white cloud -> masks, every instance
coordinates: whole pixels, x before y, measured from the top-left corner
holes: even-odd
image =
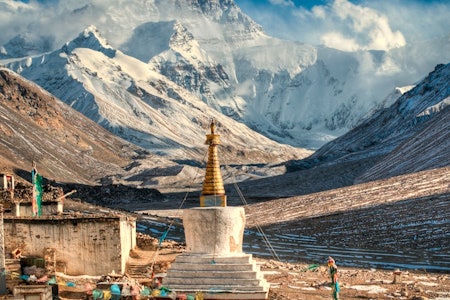
[[[404,36],[400,31],[393,31],[389,24],[388,18],[384,15],[373,9],[353,4],[346,0],[335,0],[335,1],[329,14],[335,14],[339,19],[343,21],[342,27],[347,31],[346,39],[350,39],[358,43],[360,49],[365,50],[387,50],[404,46],[406,43]]]
[[[291,0],[269,0],[270,3],[274,5],[279,5],[289,7],[295,7],[295,5],[293,1]]]
[[[450,1],[400,0],[316,0],[316,3],[326,3],[322,5],[311,6],[312,1],[293,1],[297,5],[288,7],[269,5],[265,6],[254,0],[235,0],[238,5],[243,8],[244,12],[262,25],[265,31],[271,35],[285,39],[294,40],[314,45],[321,44],[331,36],[335,37],[337,32],[346,40],[352,40],[358,44],[358,49],[393,49],[412,42],[428,40],[434,38],[441,38],[450,34]],[[302,3],[309,3],[303,7]]]
[[[4,44],[18,34],[25,35],[32,39],[39,39],[45,36],[54,35],[58,41],[58,37],[61,37],[60,43],[62,44],[63,36],[67,36],[68,30],[74,35],[82,30],[76,29],[77,21],[68,11],[66,14],[61,13],[66,7],[47,7],[32,0],[27,4],[16,1],[0,0],[0,28],[2,28],[2,35],[0,35],[0,44]],[[63,46],[61,44],[57,46]]]
[[[368,2],[372,8],[382,12],[389,19],[389,23],[394,27],[399,29],[404,35],[407,41],[428,39],[436,37],[448,35],[450,32],[450,1],[434,1],[429,2],[421,1],[401,0],[389,1],[374,1]]]
[[[314,43],[324,44],[325,46],[334,48],[345,51],[370,50],[387,50],[404,46],[406,43],[403,33],[398,30],[393,30],[386,15],[372,8],[366,6],[354,4],[347,0],[336,0],[330,4],[323,6],[316,6],[312,8],[310,12],[303,9],[298,9],[295,13],[297,20],[303,23],[308,22],[306,26],[312,29],[316,37]],[[312,38],[311,34],[306,37]]]
[[[326,17],[326,11],[324,7],[322,6],[314,6],[312,9],[312,11],[313,15],[320,19],[325,19]]]
[[[324,45],[330,48],[333,48],[338,49],[344,51],[351,52],[359,50],[360,46],[353,38],[349,38],[344,36],[339,32],[329,32],[324,34],[321,38],[322,41]]]

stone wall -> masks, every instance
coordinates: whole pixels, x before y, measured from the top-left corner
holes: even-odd
[[[62,201],[57,201],[49,202],[51,201],[46,201],[41,203],[41,206],[42,216],[49,215],[54,215],[61,214],[63,211],[63,206]],[[30,202],[15,202],[11,210],[12,214],[16,216],[32,216],[33,214],[32,207],[32,203]]]
[[[124,273],[130,250],[136,246],[136,232],[135,219],[122,216],[104,216],[100,217],[88,216],[79,217],[65,216],[58,217],[54,216],[45,216],[40,218],[20,217],[4,217],[4,224],[5,248],[6,259],[14,249],[19,248],[23,256],[30,257],[44,257],[47,248],[52,248],[56,251],[55,255],[57,271],[63,272],[69,275],[104,275],[114,271],[118,273]]]

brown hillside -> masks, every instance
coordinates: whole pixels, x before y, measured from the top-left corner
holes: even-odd
[[[34,84],[6,69],[0,69],[0,162],[4,169],[16,170],[19,175],[26,175],[31,168],[32,161],[36,161],[40,173],[48,178],[68,182],[91,183],[109,174],[122,173],[122,167],[128,164],[132,158],[139,155],[140,149],[116,137],[53,97]]]

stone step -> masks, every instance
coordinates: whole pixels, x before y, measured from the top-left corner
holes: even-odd
[[[172,278],[205,278],[210,277],[213,273],[215,278],[226,280],[227,279],[263,279],[263,275],[261,272],[253,271],[254,270],[248,271],[224,270],[214,270],[212,273],[211,270],[200,270],[178,269],[170,269],[167,273],[167,277]]]
[[[186,274],[169,274],[167,275],[172,277],[166,277],[166,280],[164,280],[164,284],[170,285],[175,284],[185,284],[187,285],[202,284],[218,286],[225,285],[230,285],[253,286],[259,286],[261,280],[257,278],[255,273],[253,278],[246,277],[242,277],[237,272],[234,277],[230,277],[234,275],[231,273],[223,274],[225,273],[214,272],[214,277],[182,277]],[[190,272],[186,272],[187,274],[194,274]]]
[[[260,291],[235,291],[231,292],[227,291],[221,292],[213,291],[211,292],[203,292],[201,297],[205,300],[267,300],[268,292]],[[186,291],[183,293],[189,294],[194,294],[198,291]],[[177,292],[178,296],[184,294],[182,293]]]
[[[199,263],[182,263],[177,261],[171,265],[170,270],[179,270],[202,271],[233,271],[237,272],[256,271],[260,271],[259,267],[255,264],[234,264],[212,263],[201,264]]]
[[[231,298],[204,298],[207,299],[266,299],[270,284],[265,280],[260,268],[252,258],[251,254],[243,254],[232,256],[222,256],[218,257],[211,255],[201,255],[189,253],[178,255],[167,272],[167,276],[163,279],[163,285],[177,292],[193,292],[200,291],[216,295],[220,295],[224,297],[238,295],[243,297]]]
[[[148,273],[150,268],[148,265],[143,265],[131,264],[127,264],[126,270],[127,268],[127,273],[139,274],[144,273]]]
[[[238,272],[228,271],[224,272],[220,271],[208,271],[186,270],[171,270],[167,272],[167,276],[171,278],[205,278],[212,277],[223,280],[230,279],[261,279],[264,277],[261,273],[254,271],[248,271]]]
[[[181,263],[185,263],[208,264],[236,264],[240,265],[247,264],[253,264],[254,262],[251,254],[244,254],[237,256],[222,256],[218,257],[211,255],[184,254],[181,254],[176,257],[176,262]]]
[[[264,292],[269,290],[263,286],[251,286],[229,285],[221,285],[195,284],[175,284],[168,286],[164,285],[169,289],[177,293],[184,292],[188,293],[191,292],[201,291],[211,293],[239,293],[260,292]]]

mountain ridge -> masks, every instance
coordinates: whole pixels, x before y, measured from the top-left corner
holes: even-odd
[[[248,158],[235,156],[238,152],[237,148],[246,148],[248,144],[252,149],[261,149],[258,160],[253,159],[254,162],[282,161],[291,157],[303,157],[311,152],[274,142],[248,129],[244,125],[224,116],[217,112],[188,92],[151,68],[146,64],[117,50],[111,50],[108,45],[104,45],[98,35],[95,27],[90,27],[73,42],[69,42],[68,45],[100,45],[99,51],[82,47],[75,47],[70,53],[65,52],[71,48],[65,45],[59,50],[40,57],[10,63],[9,68],[21,70],[20,74],[34,81],[85,115],[114,133],[129,141],[156,153],[172,156],[179,159],[189,158],[199,160],[201,153],[190,146],[194,136],[202,136],[210,118],[215,118],[222,123],[224,136],[228,136],[227,147],[235,153],[226,158],[229,162],[251,160],[251,149]],[[176,122],[170,121],[177,112]],[[240,136],[233,134],[235,130],[239,131]],[[115,56],[104,55],[104,51]]]
[[[384,105],[384,98],[397,87],[413,83],[423,77],[416,69],[423,69],[426,62],[435,58],[436,52],[428,58],[415,62],[412,69],[406,60],[408,51],[416,51],[414,45],[390,51],[363,51],[352,53],[273,38],[264,33],[264,29],[244,13],[234,1],[149,1],[144,3],[136,1],[124,8],[116,3],[106,4],[99,0],[88,4],[69,2],[65,11],[68,22],[76,18],[75,26],[66,31],[64,37],[54,37],[52,43],[51,32],[45,38],[53,51],[92,25],[107,38],[112,48],[151,65],[154,70],[158,70],[171,81],[183,87],[219,112],[280,143],[315,150],[327,142],[343,134],[358,124],[367,113]],[[183,45],[170,55],[162,55],[170,49],[170,38],[176,35],[175,24],[184,28],[191,38],[182,40]],[[30,38],[30,49],[39,49],[39,45],[31,43],[45,31],[34,36],[30,33],[38,31],[40,25],[35,28],[28,27],[28,34],[20,33],[24,39]],[[195,48],[203,50],[206,55],[197,56],[194,63],[189,58],[197,53],[189,51]],[[27,67],[25,63],[21,68],[11,63],[10,68],[20,73]],[[442,39],[441,44],[444,50],[448,45]],[[195,43],[199,46],[189,48],[189,43]],[[440,62],[450,59],[444,55]],[[15,60],[10,54],[7,61]],[[31,11],[33,7],[22,5]],[[100,14],[103,18],[91,18]],[[44,52],[50,52],[48,45]]]
[[[191,148],[198,153],[204,153],[198,161],[188,157],[176,159],[176,155],[170,158],[153,153],[120,138],[84,116],[35,84],[6,68],[0,68],[0,97],[1,105],[0,116],[2,120],[0,127],[3,134],[0,138],[2,165],[11,166],[4,171],[11,172],[15,169],[24,171],[31,167],[31,162],[35,161],[46,178],[68,183],[72,182],[93,185],[112,183],[147,188],[152,187],[163,188],[167,186],[177,189],[192,184],[200,184],[203,178],[196,176],[204,163],[207,146],[202,143],[208,130],[201,125],[202,137],[192,143]],[[258,177],[283,172],[284,169],[268,163],[262,163],[261,157],[272,162],[282,159],[283,156],[278,156],[274,160],[269,157],[274,154],[265,153],[264,148],[238,152],[236,157],[245,162],[258,161],[260,167],[251,167],[245,171],[240,170],[241,164],[233,165],[233,161],[229,161],[230,154],[222,156],[222,161],[229,165],[225,174],[232,172],[242,173],[247,177]],[[234,136],[231,130],[235,125],[224,122],[232,128],[219,127],[218,131],[226,136]],[[289,156],[297,153],[305,156],[305,152],[296,150],[291,154],[283,154]],[[231,154],[233,148],[225,148]],[[218,124],[225,124],[221,120]],[[226,143],[222,147],[228,147]]]
[[[330,157],[334,160],[344,157],[347,159],[357,150],[367,150],[374,146],[382,149],[381,155],[390,152],[401,143],[420,131],[433,119],[440,119],[436,116],[444,114],[449,104],[448,98],[450,95],[450,64],[444,65],[440,64],[428,76],[414,87],[398,98],[394,104],[387,108],[377,111],[360,125],[341,137],[338,138],[314,153],[311,159],[323,161]],[[336,148],[336,144],[347,145],[340,149]],[[443,126],[445,126],[445,122],[437,120]],[[443,132],[444,138],[446,135],[445,130]],[[351,136],[355,136],[354,140]],[[433,114],[429,113],[432,110]]]

